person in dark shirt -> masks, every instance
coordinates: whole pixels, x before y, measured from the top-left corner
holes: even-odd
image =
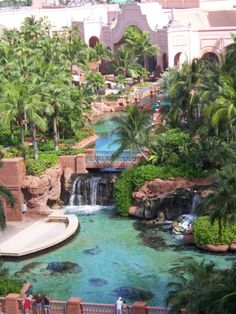
[[[45,314],[50,314],[50,302],[48,296],[45,295],[43,300],[44,306],[44,308]]]
[[[41,295],[39,294],[35,296],[35,304],[36,312],[37,314],[41,314],[42,312],[42,305],[43,299]]]

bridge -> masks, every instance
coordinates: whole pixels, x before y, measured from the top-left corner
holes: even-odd
[[[89,169],[115,168],[126,169],[126,168],[130,168],[138,164],[142,157],[141,154],[138,154],[131,156],[127,153],[124,153],[120,156],[114,159],[112,157],[113,152],[106,152],[108,151],[100,152],[102,151],[97,152],[96,153],[94,149],[87,149],[86,152],[85,162],[86,164],[86,168]]]
[[[87,170],[98,169],[110,168],[117,169],[125,169],[130,168],[138,164],[142,158],[142,154],[137,154],[133,156],[126,155],[124,154],[114,160],[111,156],[113,152],[102,152],[96,153],[93,148],[88,148],[85,153],[71,156],[60,156],[59,159],[63,169],[70,168],[75,173],[86,173],[89,171]]]

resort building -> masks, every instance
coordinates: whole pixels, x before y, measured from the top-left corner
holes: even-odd
[[[151,44],[160,46],[160,55],[155,58],[151,58],[145,63],[150,72],[156,71],[157,74],[169,67],[180,64],[185,60],[190,61],[197,57],[204,57],[219,60],[221,54],[223,54],[225,47],[232,42],[232,34],[236,32],[236,1],[232,0],[166,0],[131,2],[111,4],[103,3],[96,4],[95,2],[86,3],[83,1],[70,1],[70,4],[66,6],[59,5],[59,1],[45,0],[33,0],[32,7],[22,8],[10,8],[0,10],[0,30],[5,27],[10,28],[14,27],[19,28],[25,17],[33,14],[36,18],[47,16],[52,26],[52,31],[62,31],[67,27],[74,25],[78,26],[80,30],[80,35],[88,45],[93,46],[98,42],[103,43],[114,52],[122,41],[123,35],[126,28],[131,25],[135,25],[143,32],[147,32],[150,34]]]

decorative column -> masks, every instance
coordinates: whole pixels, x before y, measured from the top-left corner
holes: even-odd
[[[82,299],[78,298],[70,298],[67,302],[67,310],[66,314],[81,314],[83,313],[82,304],[81,305]]]
[[[8,294],[5,299],[5,306],[6,314],[19,314],[21,313],[19,309],[19,303],[18,299],[20,298],[20,294],[18,294],[10,293],[12,294]]]
[[[147,313],[146,309],[147,303],[148,302],[139,301],[135,302],[132,306],[132,314],[145,314]]]

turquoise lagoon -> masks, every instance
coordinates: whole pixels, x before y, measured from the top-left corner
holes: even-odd
[[[114,303],[116,299],[123,290],[116,290],[123,287],[131,287],[152,292],[154,296],[148,300],[148,304],[161,306],[165,304],[165,298],[169,288],[167,286],[168,282],[173,281],[175,273],[183,271],[185,262],[193,260],[202,261],[213,261],[220,267],[229,267],[234,257],[233,255],[215,255],[199,251],[191,246],[184,246],[168,231],[163,231],[157,227],[140,230],[140,221],[135,219],[118,217],[115,213],[115,209],[98,206],[83,206],[79,207],[66,207],[70,211],[77,215],[80,222],[80,231],[75,238],[63,246],[48,253],[20,261],[4,261],[4,266],[8,267],[11,275],[29,280],[33,287],[33,293],[46,293],[57,300],[66,300],[72,297],[81,297],[85,302]],[[63,273],[57,271],[53,272],[47,269],[49,264],[58,262],[69,262],[77,266],[70,271]],[[158,244],[156,249],[150,247],[146,244],[145,237],[146,232],[151,232],[151,237]],[[128,303],[132,303],[135,297],[127,297],[123,295]],[[79,264],[80,271],[76,268]]]

